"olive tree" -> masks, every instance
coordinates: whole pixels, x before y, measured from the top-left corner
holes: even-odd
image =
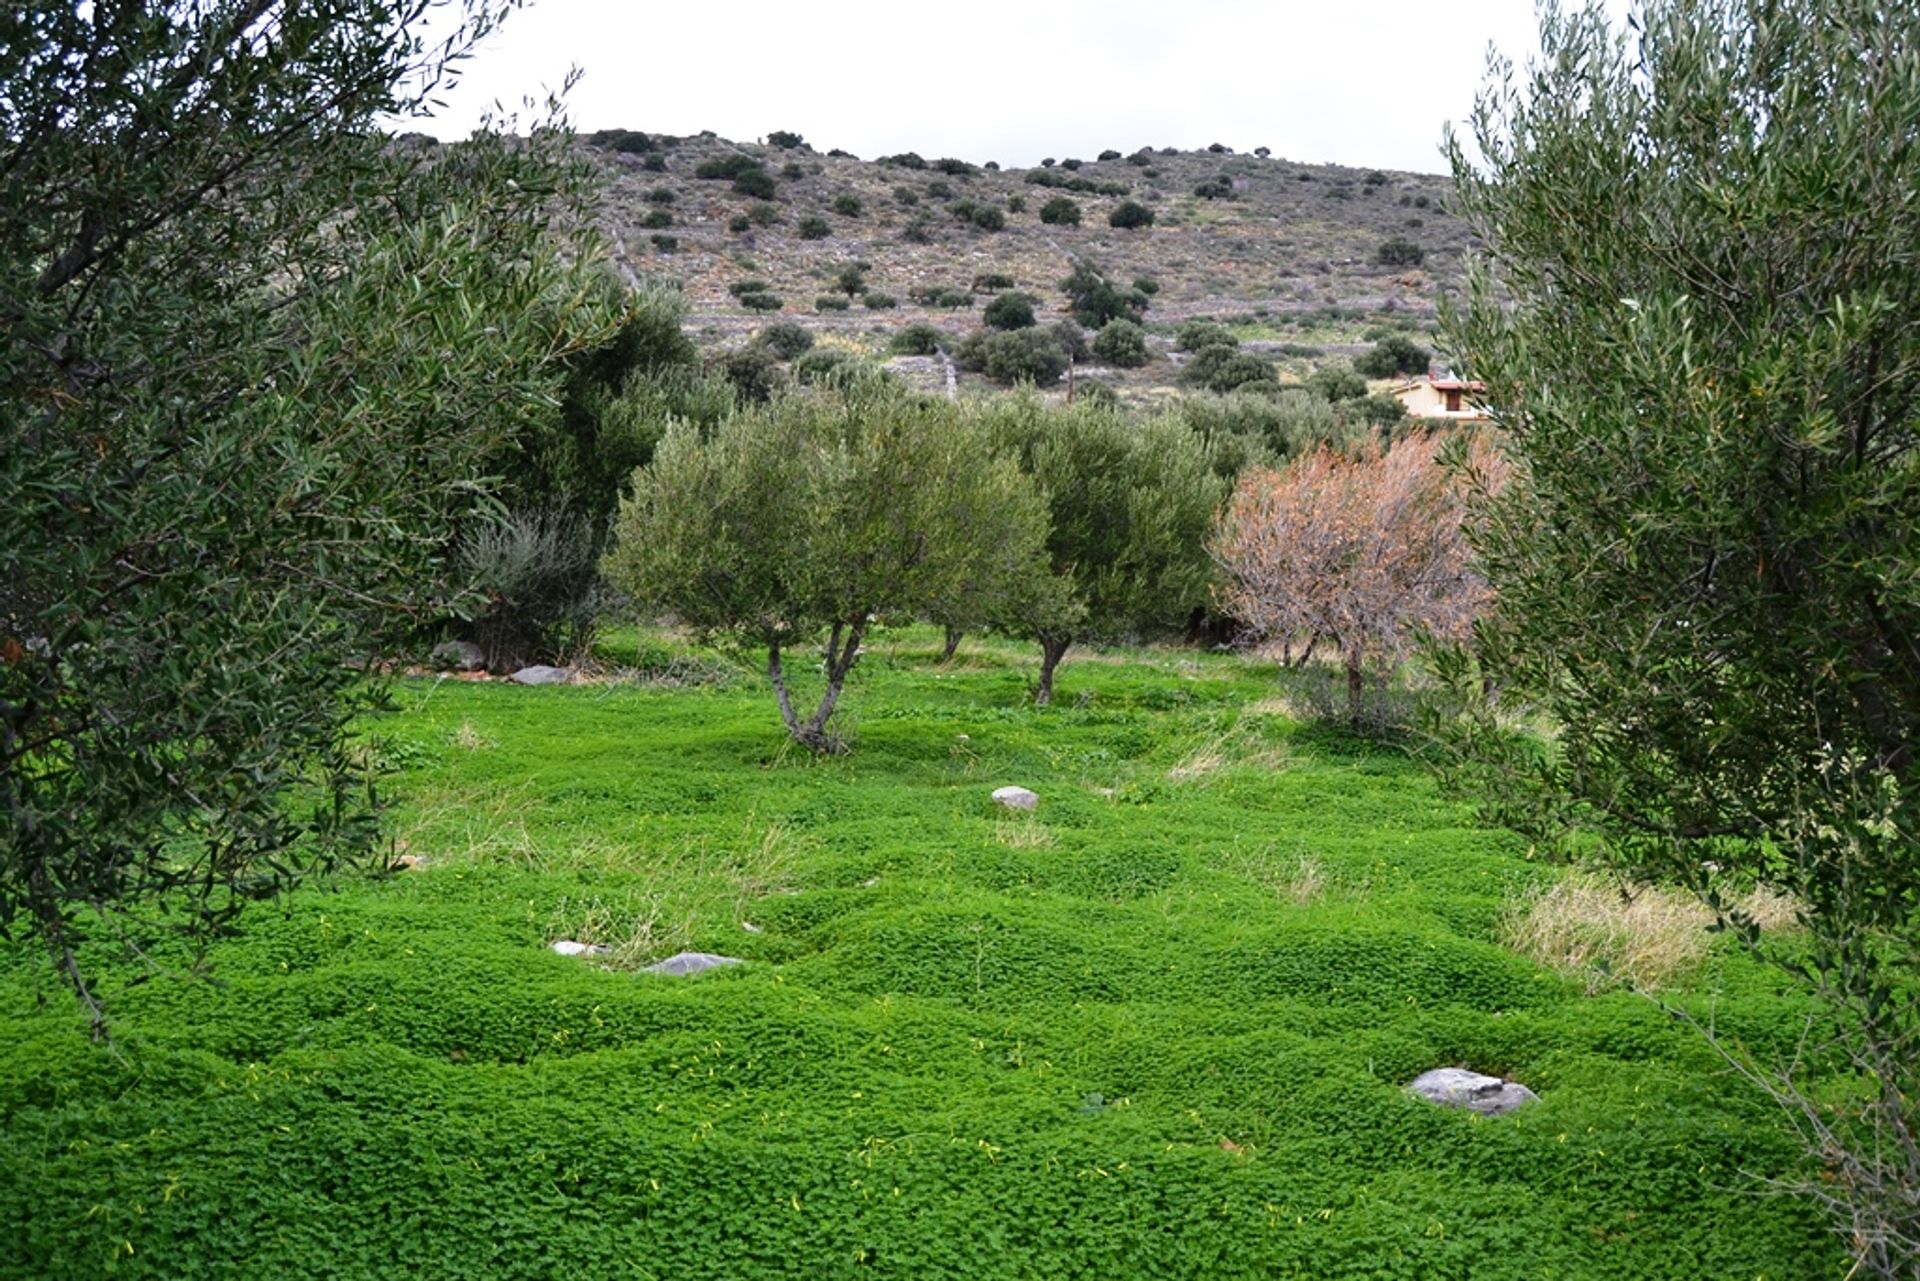
[[[492,6],[473,6],[447,47],[422,49],[419,3],[353,0],[318,7],[264,0],[126,6],[27,0],[0,20],[0,502],[9,522],[0,560],[0,929],[36,936],[103,1028],[83,943],[103,931],[136,948],[173,929],[201,940],[228,928],[242,906],[371,845],[375,798],[349,723],[380,683],[352,671],[447,608],[447,524],[487,500],[486,459],[535,418],[553,413],[566,360],[608,335],[589,283],[602,261],[584,240],[568,246],[554,233],[586,224],[565,138],[549,130],[512,143],[492,134],[451,149],[382,137],[374,120],[420,109],[459,52],[498,17]]]
[[[1043,655],[1034,701],[1043,705],[1051,702],[1056,668],[1075,642],[1134,640],[1181,631],[1207,600],[1211,572],[1206,542],[1214,511],[1227,487],[1214,473],[1205,444],[1181,418],[1169,414],[1140,422],[1097,406],[1051,406],[1034,395],[1011,399],[985,412],[996,440],[1015,451],[1045,493],[1051,515],[1041,572],[1029,575],[997,626],[1039,642]]]
[[[986,436],[953,401],[912,397],[889,381],[853,379],[833,390],[788,395],[740,414],[706,435],[687,424],[670,429],[650,465],[635,474],[633,498],[622,505],[605,572],[635,598],[670,610],[700,634],[764,652],[766,672],[792,740],[816,751],[839,751],[843,743],[827,728],[871,624],[884,617],[910,618],[1000,588],[1005,575],[1029,570],[1039,558],[1047,513],[1042,498],[1012,460],[995,454]],[[797,709],[786,659],[815,645],[825,632],[824,687],[810,714]]]
[[[597,566],[611,538],[612,517],[636,467],[645,463],[668,422],[678,418],[711,425],[732,410],[733,390],[723,378],[702,373],[696,349],[680,328],[687,304],[677,287],[650,281],[631,289],[609,273],[596,283],[603,311],[620,319],[612,338],[568,360],[557,412],[533,416],[480,463],[482,473],[502,477],[494,493],[502,511],[472,513],[456,533],[454,565],[485,603],[468,618],[454,620],[453,631],[479,645],[489,669],[507,672],[534,662],[567,661],[588,649],[605,596]]]
[[[1514,479],[1483,503],[1476,541],[1498,604],[1477,630],[1477,670],[1462,649],[1445,657],[1462,688],[1541,708],[1559,728],[1551,749],[1505,737],[1490,705],[1451,728],[1465,779],[1482,787],[1497,815],[1544,838],[1577,836],[1635,874],[1691,886],[1744,943],[1823,1002],[1795,1064],[1734,1059],[1787,1106],[1819,1164],[1804,1189],[1834,1210],[1862,1273],[1910,1278],[1920,1266],[1920,575],[1920,74],[1920,9],[1858,2],[1651,0],[1624,34],[1597,12],[1543,15],[1541,60],[1523,73],[1501,67],[1477,106],[1469,142],[1449,140],[1459,208],[1486,251],[1447,330],[1503,430]],[[1757,881],[1793,896],[1802,930],[1776,938],[1730,905],[1731,889]]]

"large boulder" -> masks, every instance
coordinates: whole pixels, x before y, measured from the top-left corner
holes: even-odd
[[[1026,788],[1017,786],[1007,786],[995,790],[991,795],[991,799],[1000,806],[1014,810],[1031,811],[1036,810],[1040,799],[1037,794]]]
[[[1459,1108],[1490,1116],[1504,1115],[1539,1097],[1523,1084],[1455,1067],[1432,1069],[1419,1076],[1406,1087],[1411,1092],[1439,1106]]]
[[[682,952],[642,969],[648,972],[671,976],[686,976],[696,974],[715,968],[742,964],[742,959],[701,952]]]
[[[567,668],[539,665],[534,665],[516,671],[508,678],[513,682],[529,686],[538,686],[570,683],[573,677],[573,672]]]
[[[448,640],[434,647],[430,654],[431,665],[441,670],[470,671],[479,670],[485,666],[485,654],[479,645],[463,640]]]

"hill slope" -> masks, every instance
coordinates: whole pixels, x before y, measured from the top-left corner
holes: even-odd
[[[732,342],[776,318],[800,321],[834,343],[873,352],[909,323],[931,323],[957,336],[980,326],[980,308],[1007,282],[1042,299],[1042,324],[1067,315],[1060,285],[1075,259],[1091,259],[1118,282],[1145,278],[1159,286],[1146,318],[1155,354],[1169,355],[1178,322],[1204,316],[1228,321],[1263,354],[1281,358],[1283,372],[1303,373],[1320,357],[1353,356],[1387,328],[1424,336],[1432,323],[1437,287],[1457,275],[1469,233],[1443,206],[1450,181],[1440,176],[1303,164],[1259,155],[1151,150],[1030,170],[996,171],[958,161],[900,157],[869,161],[807,147],[738,143],[709,134],[679,140],[613,131],[586,140],[609,179],[604,222],[631,277],[668,276],[682,281],[692,305],[691,323],[709,342]],[[1159,359],[1119,380],[1135,390],[1171,384],[1176,359]],[[778,315],[745,308],[729,290],[753,281],[782,303]],[[1112,228],[1107,216],[1126,199],[1154,212],[1151,227]],[[1040,209],[1061,198],[1073,202],[1080,225],[1043,223]],[[836,290],[840,272],[864,264],[864,294]],[[751,167],[765,176],[739,181],[726,172]]]

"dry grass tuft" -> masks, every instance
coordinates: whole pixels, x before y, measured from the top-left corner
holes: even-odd
[[[1286,768],[1289,762],[1288,749],[1282,744],[1268,743],[1247,728],[1237,727],[1202,742],[1192,749],[1181,761],[1168,771],[1167,778],[1176,783],[1204,780],[1224,769],[1243,768],[1271,772]]]
[[[1327,898],[1331,885],[1325,866],[1318,857],[1303,850],[1288,858],[1277,856],[1273,846],[1269,845],[1257,851],[1249,851],[1232,856],[1224,866],[1224,870],[1244,878],[1268,891],[1281,900],[1304,908]]]
[[[430,851],[436,865],[451,862],[500,863],[540,871],[548,866],[548,853],[540,848],[528,832],[525,816],[532,805],[526,785],[516,787],[423,789],[415,793],[397,837],[406,844]]]
[[[417,795],[396,847],[431,850],[434,867],[498,863],[540,872],[564,868],[615,874],[627,888],[621,894],[563,897],[543,924],[548,941],[567,938],[608,949],[601,963],[616,968],[638,966],[689,946],[701,930],[736,930],[746,926],[752,902],[784,889],[793,854],[793,835],[782,823],[761,823],[751,814],[735,839],[705,837],[666,849],[643,849],[612,839],[541,843],[530,834],[525,817],[531,804],[524,786],[480,791],[451,789]]]
[[[1196,748],[1167,773],[1169,780],[1177,782],[1191,781],[1209,776],[1218,770],[1227,760],[1224,739],[1215,739]]]
[[[1297,857],[1289,874],[1274,885],[1278,893],[1298,906],[1307,906],[1319,901],[1326,895],[1327,881],[1324,866],[1312,855],[1302,854]]]
[[[1791,896],[1763,886],[1737,900],[1738,908],[1757,923],[1764,932],[1784,931],[1799,928],[1798,901]]]
[[[555,907],[545,930],[549,941],[565,938],[607,949],[600,963],[612,968],[636,968],[661,956],[686,949],[695,925],[691,916],[680,912],[668,917],[671,906],[656,889],[629,889],[616,900],[600,896],[562,897]]]
[[[997,819],[994,825],[993,839],[1003,846],[1014,849],[1027,849],[1050,848],[1058,842],[1056,834],[1031,816]]]
[[[1508,907],[1501,922],[1505,944],[1539,963],[1584,981],[1588,995],[1616,986],[1652,991],[1686,978],[1698,969],[1710,947],[1713,913],[1685,890],[1651,886],[1632,887],[1591,874],[1577,873]],[[1791,898],[1760,888],[1737,901],[1766,931],[1790,928],[1795,920]]]
[[[471,721],[465,719],[451,737],[452,745],[467,751],[477,751],[490,750],[497,746],[497,742],[480,734]]]
[[[639,879],[615,899],[599,895],[560,899],[544,927],[549,940],[567,938],[607,949],[601,963],[610,968],[636,968],[692,946],[702,928],[736,930],[749,927],[751,903],[786,888],[784,879],[792,854],[789,829],[777,822],[761,827],[750,818],[739,839],[719,847],[705,839],[674,850],[637,855],[629,851],[618,862],[620,870]]]

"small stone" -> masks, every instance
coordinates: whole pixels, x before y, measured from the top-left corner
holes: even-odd
[[[538,686],[569,683],[574,675],[570,669],[543,665],[534,665],[513,672],[509,679],[516,683],[529,686]]]
[[[1007,786],[995,790],[991,797],[994,802],[1008,809],[1031,811],[1036,810],[1040,799],[1037,794],[1023,787]]]
[[[572,940],[558,940],[549,945],[552,951],[563,956],[602,955],[608,950],[604,947]]]
[[[763,932],[761,927],[749,921],[742,921],[741,926],[742,930],[749,933],[757,934]]]
[[[479,646],[471,642],[459,640],[449,640],[434,647],[430,654],[431,665],[442,670],[473,671],[485,667],[485,654]]]
[[[742,964],[742,959],[701,952],[681,952],[664,960],[643,968],[647,972],[671,976],[686,976],[700,973],[709,969]]]
[[[1459,1108],[1490,1116],[1503,1115],[1539,1098],[1534,1092],[1522,1084],[1460,1068],[1439,1068],[1424,1073],[1405,1087],[1411,1092],[1439,1106]]]

